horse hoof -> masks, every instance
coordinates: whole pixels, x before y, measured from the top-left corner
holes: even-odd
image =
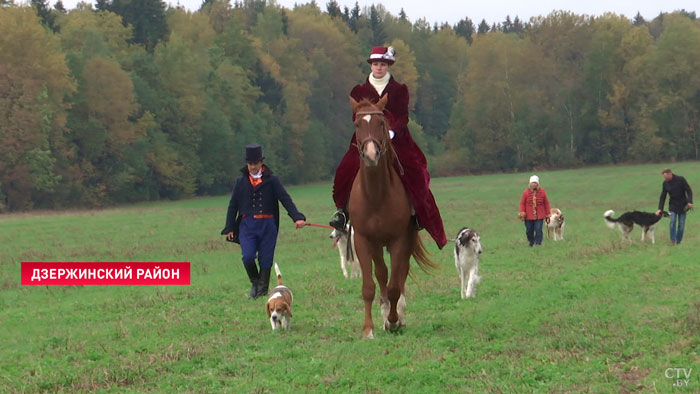
[[[390,323],[388,320],[384,322],[384,330],[387,331],[392,332],[396,332],[401,328],[404,326],[398,321],[394,323]]]
[[[369,332],[367,333],[365,333],[365,339],[374,339],[373,330],[369,330]]]

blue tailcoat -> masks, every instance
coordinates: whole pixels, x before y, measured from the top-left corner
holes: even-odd
[[[278,178],[267,166],[263,165],[262,183],[254,187],[250,184],[247,166],[241,169],[242,174],[235,182],[228,208],[225,227],[220,234],[235,233],[234,242],[239,243],[239,229],[242,216],[260,214],[274,214],[275,224],[279,229],[279,203],[280,201],[293,221],[306,220],[305,216],[297,210],[296,206]]]

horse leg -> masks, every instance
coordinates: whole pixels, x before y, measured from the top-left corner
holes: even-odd
[[[391,274],[387,290],[390,306],[389,314],[384,322],[385,328],[390,331],[395,331],[405,325],[405,307],[406,303],[403,294],[404,287],[409,268],[410,249],[410,244],[408,236],[391,245]],[[399,305],[400,298],[402,300]]]
[[[374,327],[372,320],[372,304],[375,294],[376,287],[372,275],[372,264],[371,255],[368,246],[368,241],[363,237],[357,234],[355,239],[356,255],[361,267],[363,284],[362,287],[362,294],[365,306],[365,319],[363,329],[363,334],[366,339],[374,339],[373,331]]]
[[[405,317],[406,302],[405,293],[405,283],[409,273],[410,269],[410,251],[406,251],[405,266],[405,270],[400,278],[400,294],[401,294],[397,303],[397,312],[399,320],[399,328],[402,328],[406,326]]]
[[[405,319],[406,300],[404,291],[402,289],[400,297],[397,303],[397,308],[398,320],[399,328],[402,328],[406,326]]]
[[[390,304],[387,293],[388,269],[384,260],[382,250],[380,247],[377,253],[376,250],[373,258],[374,262],[375,274],[380,289],[379,304],[383,320],[386,321],[390,310]]]

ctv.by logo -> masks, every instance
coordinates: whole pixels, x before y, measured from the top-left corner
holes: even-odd
[[[664,373],[664,374],[667,379],[674,379],[675,381],[673,384],[674,387],[688,387],[689,382],[692,371],[692,368],[667,368]]]

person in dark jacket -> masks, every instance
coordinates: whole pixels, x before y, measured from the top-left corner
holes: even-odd
[[[673,174],[670,168],[666,168],[662,172],[664,179],[658,209],[656,216],[661,215],[664,207],[667,194],[670,196],[669,203],[670,225],[670,232],[671,246],[676,245],[681,243],[683,236],[686,216],[686,212],[693,207],[692,198],[692,191],[685,178],[679,175]]]
[[[354,87],[349,95],[356,101],[369,100],[376,104],[382,97],[388,96],[388,101],[384,109],[384,114],[389,126],[391,141],[398,159],[395,166],[414,209],[418,228],[424,227],[434,240],[439,248],[443,247],[447,241],[441,216],[433,195],[429,188],[430,177],[427,168],[427,161],[423,153],[412,138],[408,127],[409,117],[409,94],[407,86],[396,81],[389,71],[391,65],[395,62],[393,47],[375,46],[366,62],[370,63],[371,71],[365,82]],[[330,222],[335,229],[343,230],[348,219],[346,209],[354,180],[360,167],[360,161],[356,145],[356,138],[353,133],[348,150],[336,170],[333,188],[333,199],[338,210]]]
[[[530,247],[534,245],[541,245],[543,238],[543,234],[542,230],[543,224],[543,219],[548,221],[551,212],[550,205],[547,194],[544,188],[540,187],[538,175],[532,175],[529,180],[529,186],[524,191],[521,197],[519,208],[519,218],[524,221],[526,229],[526,235]]]
[[[228,208],[225,227],[220,233],[225,235],[228,241],[239,243],[241,247],[242,260],[251,284],[249,297],[254,299],[266,295],[268,291],[270,274],[273,262],[279,226],[279,202],[281,202],[298,229],[306,225],[305,216],[298,211],[290,196],[282,185],[278,177],[273,174],[269,167],[263,164],[262,149],[260,145],[247,145],[245,160],[247,164],[241,170],[242,175],[235,182]],[[260,267],[259,271],[255,263],[256,255]]]

